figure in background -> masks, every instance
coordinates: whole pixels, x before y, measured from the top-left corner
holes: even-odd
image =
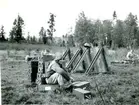
[[[135,51],[131,49],[127,54],[126,57],[128,60],[134,60],[139,59],[139,55],[138,55],[134,52]]]

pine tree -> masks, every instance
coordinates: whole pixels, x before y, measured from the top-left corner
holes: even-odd
[[[34,43],[38,42],[35,40],[37,40],[35,36],[32,37],[32,42]]]
[[[20,41],[24,39],[23,34],[23,30],[24,20],[18,15],[17,19],[15,19],[13,23],[13,27],[11,31],[10,32],[10,38],[11,40],[15,40],[16,42],[20,43]]]
[[[116,11],[114,11],[113,16],[113,20],[118,18],[117,17]]]
[[[133,42],[137,39],[138,35],[138,29],[137,20],[137,16],[132,14],[131,12],[126,19],[125,21],[126,27],[125,25],[126,31],[126,33],[124,37],[125,37],[125,44],[126,42],[128,47],[129,46],[133,47]]]
[[[0,32],[0,41],[6,41],[5,36],[4,26],[2,24]]]
[[[42,28],[41,26],[41,29],[39,33],[40,38],[43,42],[44,44],[48,44],[47,39],[46,31],[43,26]]]
[[[55,24],[55,18],[56,16],[54,14],[50,13],[50,18],[48,22],[49,26],[49,30],[48,28],[47,31],[49,37],[52,42],[53,40],[53,33],[57,30],[54,28]]]
[[[46,31],[44,31],[43,36],[43,43],[46,44],[47,44],[47,40]]]
[[[26,41],[27,39],[27,43],[30,43],[30,35],[28,31],[28,35]]]

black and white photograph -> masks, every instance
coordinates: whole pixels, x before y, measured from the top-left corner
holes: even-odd
[[[139,105],[139,18],[139,0],[0,0],[0,105]]]

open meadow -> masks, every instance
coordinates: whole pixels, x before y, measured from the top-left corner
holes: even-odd
[[[28,73],[28,65],[24,60],[25,56],[30,52],[36,49],[40,49],[38,50],[44,49],[48,50],[53,53],[59,52],[63,53],[66,49],[67,48],[41,45],[29,45],[5,44],[1,44],[0,47],[0,54],[1,76],[1,80],[2,100],[2,104],[18,104],[16,105],[25,104],[34,104],[55,105],[139,105],[139,64],[135,65],[131,64],[127,65],[111,65],[110,62],[114,60],[121,60],[125,58],[127,51],[126,49],[118,49],[116,50],[116,54],[112,55],[106,54],[108,55],[106,55],[109,66],[112,73],[108,74],[96,74],[88,76],[85,75],[81,73],[76,73],[72,74],[73,78],[76,80],[84,80],[90,82],[91,88],[90,86],[90,90],[92,93],[93,97],[91,100],[85,99],[87,100],[81,100],[71,93],[61,92],[63,93],[45,92],[40,92],[35,89],[29,90],[28,91],[25,84],[29,84]],[[72,48],[72,49],[74,53],[77,48]],[[139,50],[136,50],[138,54]]]
[[[139,105],[139,8],[138,4],[139,0],[66,0],[0,0],[0,60],[0,83],[1,99],[0,105],[73,105]]]

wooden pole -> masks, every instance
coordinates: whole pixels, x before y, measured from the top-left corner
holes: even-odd
[[[67,65],[66,68],[69,69],[75,60],[78,56],[81,50],[80,48],[78,51],[77,49],[77,51],[71,59]]]
[[[102,59],[104,64],[104,68],[106,72],[110,71],[108,65],[105,54],[105,49],[103,47],[102,52]]]
[[[87,62],[85,66],[86,66],[86,70],[87,68],[87,66],[88,68],[91,63],[92,60],[91,51],[89,47],[88,50],[86,57],[86,62]]]
[[[69,61],[70,61],[72,57],[71,56],[71,50],[69,49],[68,53],[68,57]],[[71,67],[72,70],[73,66],[72,63],[70,67]]]
[[[102,51],[102,48],[100,48],[93,60],[92,59],[91,63],[87,69],[85,73],[88,74],[96,62],[98,58]]]
[[[84,71],[86,68],[85,61],[84,60],[80,63],[82,63],[82,67]],[[80,52],[80,57],[82,57],[83,51],[83,50],[80,46],[81,51]]]
[[[68,54],[68,53],[70,49],[68,48],[65,52],[62,57],[62,59],[65,59]]]
[[[80,58],[76,63],[72,71],[75,72],[73,71],[77,71],[76,70],[79,66],[79,65],[83,60],[88,51],[88,49],[85,49],[85,50]]]

